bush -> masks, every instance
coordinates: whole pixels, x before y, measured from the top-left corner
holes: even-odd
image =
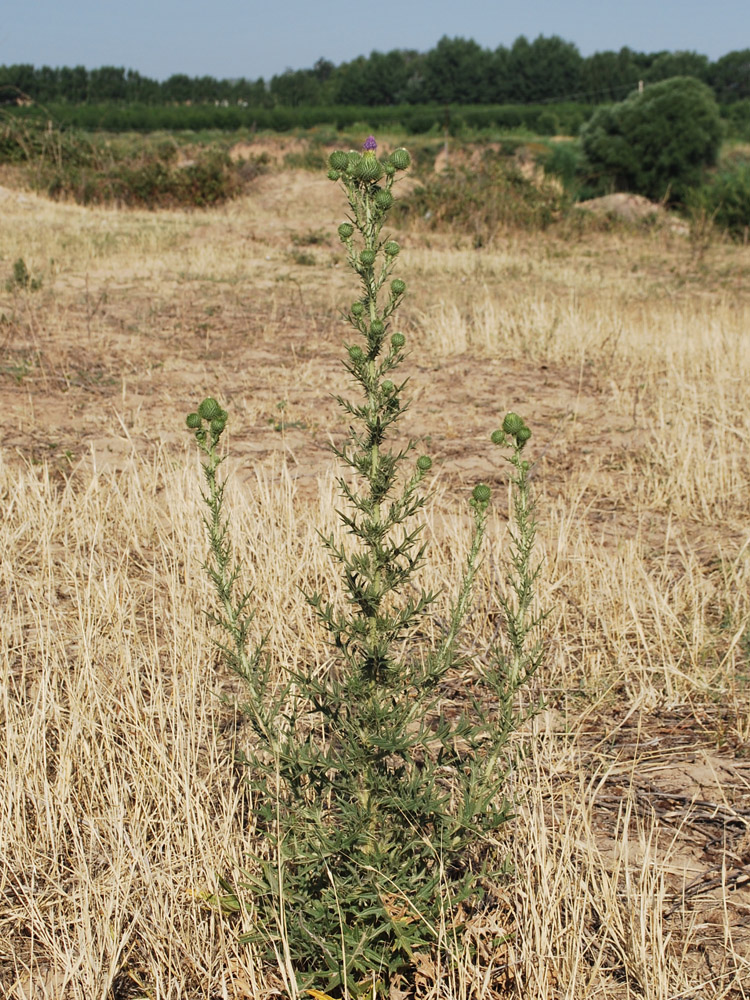
[[[722,116],[726,124],[726,129],[728,137],[742,140],[746,142],[750,141],[750,98],[737,102],[722,109]]]
[[[597,111],[582,131],[580,140],[593,178],[603,192],[617,190],[635,192],[660,201],[683,202],[690,188],[701,184],[704,168],[715,164],[723,131],[718,107],[710,89],[695,78],[676,77],[648,87],[641,93],[633,94],[624,101]]]
[[[750,160],[739,160],[718,171],[703,187],[696,191],[691,201],[691,208],[700,210],[713,219],[716,225],[724,229],[734,236],[745,238],[750,226]]]
[[[402,219],[425,218],[432,228],[454,226],[471,235],[476,247],[488,244],[503,230],[511,228],[544,229],[560,217],[567,201],[556,185],[534,182],[515,168],[493,158],[484,161],[478,169],[463,168],[449,171],[428,180],[403,200],[398,212]]]
[[[561,141],[550,145],[548,150],[539,157],[538,161],[543,168],[546,174],[555,176],[559,179],[568,193],[575,196],[578,192],[579,176],[582,164],[582,156],[580,144],[576,141]]]
[[[558,134],[559,130],[559,126],[557,116],[551,111],[547,110],[540,113],[537,119],[537,131],[542,135],[554,136]]]
[[[112,203],[134,207],[208,207],[238,195],[250,181],[267,168],[268,158],[263,155],[234,163],[223,149],[194,146],[190,148],[191,160],[179,164],[177,143],[172,138],[164,136],[108,139],[89,137],[78,131],[51,127],[47,121],[40,118],[0,114],[0,161],[22,165],[27,169],[31,186],[53,198],[69,198],[80,204]]]

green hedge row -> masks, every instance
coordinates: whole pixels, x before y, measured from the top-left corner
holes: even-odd
[[[575,134],[593,111],[593,106],[573,103],[548,105],[470,105],[466,106],[408,105],[375,107],[355,106],[277,108],[201,105],[152,106],[143,104],[50,105],[44,111],[58,125],[115,132],[168,130],[173,131],[234,130],[248,128],[283,132],[298,128],[310,128],[324,124],[340,130],[360,125],[373,129],[400,128],[414,134],[446,129],[457,134],[463,129],[524,129],[543,134]],[[13,109],[13,115],[38,117],[41,109],[35,106]]]

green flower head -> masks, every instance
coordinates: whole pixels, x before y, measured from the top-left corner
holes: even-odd
[[[391,283],[391,289],[394,295],[400,295],[404,293],[406,289],[406,285],[404,281],[400,279],[394,279]]]
[[[383,167],[372,152],[366,152],[360,159],[353,173],[358,180],[368,183],[374,183],[383,176]]]
[[[475,502],[483,505],[488,503],[491,498],[491,490],[489,486],[485,484],[477,484],[473,490],[472,497]]]
[[[381,190],[376,193],[374,200],[375,206],[381,211],[386,211],[391,208],[394,202],[394,198],[390,191],[385,190]]]
[[[348,155],[344,151],[336,150],[331,153],[329,157],[329,166],[332,170],[339,171],[345,171],[348,165]]]
[[[392,335],[391,339],[391,343],[394,348],[398,349],[402,348],[405,344],[405,338],[403,334],[399,332],[397,332]]]
[[[198,409],[198,413],[199,417],[205,420],[210,421],[220,417],[223,412],[221,408],[215,399],[211,397],[207,397],[200,405]]]
[[[371,267],[375,263],[376,255],[375,251],[370,249],[363,249],[360,254],[360,260],[361,264],[367,267]]]
[[[391,240],[386,242],[384,246],[384,250],[386,254],[391,257],[395,257],[400,252],[400,248],[399,244]]]
[[[506,434],[515,435],[525,426],[522,418],[517,414],[513,412],[509,412],[505,417],[503,422],[502,429]]]
[[[349,222],[345,222],[340,224],[338,228],[338,233],[342,241],[350,239],[354,232],[354,228]]]
[[[432,460],[428,455],[423,455],[418,458],[417,463],[417,467],[420,472],[426,472],[430,470],[432,466]]]
[[[407,150],[403,148],[399,148],[391,153],[390,159],[396,170],[404,170],[408,168],[411,162],[411,157]]]
[[[531,436],[531,432],[529,428],[525,425],[519,429],[516,434],[516,439],[520,447],[523,447],[528,440],[529,440]]]

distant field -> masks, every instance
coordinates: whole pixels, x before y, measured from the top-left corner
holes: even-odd
[[[0,992],[4,997],[110,1000],[270,997],[285,991],[282,975],[236,941],[253,916],[220,917],[205,898],[244,862],[253,812],[234,757],[246,736],[222,696],[242,693],[219,665],[204,612],[214,600],[201,567],[206,554],[197,465],[183,417],[204,395],[216,395],[230,411],[228,472],[236,538],[279,672],[328,657],[300,589],[332,573],[317,533],[335,521],[337,467],[329,449],[348,429],[332,395],[344,390],[341,315],[354,295],[335,230],[345,212],[342,194],[320,174],[292,168],[268,138],[269,169],[241,196],[209,210],[144,211],[54,202],[24,190],[0,188],[0,496],[0,630]],[[466,500],[478,479],[493,484],[497,509],[464,651],[479,658],[489,642],[507,541],[507,479],[487,439],[508,409],[518,410],[534,431],[528,450],[539,504],[543,605],[550,607],[544,664],[531,693],[547,705],[525,735],[530,749],[514,778],[519,810],[496,847],[515,875],[492,885],[469,921],[456,968],[441,965],[440,954],[419,956],[411,996],[532,1000],[746,998],[750,977],[750,395],[750,247],[696,229],[609,225],[530,232],[507,226],[482,245],[466,230],[409,216],[399,236],[412,403],[403,428],[433,456],[437,472],[428,514],[432,545],[423,585],[446,590],[435,613],[440,616],[458,579],[468,530]],[[30,280],[13,280],[19,258]]]

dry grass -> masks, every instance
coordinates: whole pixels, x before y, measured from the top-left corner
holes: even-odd
[[[224,919],[204,901],[220,874],[231,874],[252,836],[252,808],[233,754],[243,738],[241,720],[219,696],[239,693],[218,662],[202,610],[210,605],[196,461],[179,431],[184,413],[208,391],[229,400],[232,421],[230,497],[235,533],[279,669],[328,658],[299,589],[333,580],[315,530],[333,522],[335,498],[327,439],[346,430],[328,394],[341,381],[338,310],[352,295],[335,240],[308,242],[315,267],[295,261],[293,237],[334,232],[342,207],[334,187],[303,173],[262,178],[253,197],[209,214],[115,212],[4,197],[0,270],[20,256],[43,281],[41,292],[0,293],[0,403],[4,417],[1,542],[0,996],[64,1000],[256,997],[284,990],[284,978],[235,941],[251,917]],[[513,235],[493,250],[467,250],[460,238],[402,233],[414,402],[408,432],[426,440],[438,464],[438,487],[429,512],[433,556],[424,584],[455,584],[468,527],[462,497],[477,478],[497,483],[498,510],[466,647],[480,660],[495,627],[505,532],[503,475],[486,440],[507,408],[519,409],[531,426],[544,558],[541,601],[550,608],[547,659],[534,691],[549,703],[530,734],[530,754],[515,778],[519,812],[499,847],[515,864],[516,879],[496,882],[470,914],[466,938],[419,960],[418,996],[565,998],[745,998],[750,991],[750,789],[748,687],[750,683],[750,400],[750,250],[718,244],[697,262],[683,237],[620,232],[570,239]]]

